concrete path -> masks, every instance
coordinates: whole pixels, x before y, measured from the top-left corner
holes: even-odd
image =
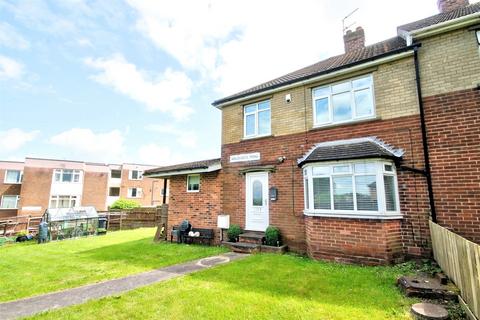
[[[223,254],[192,261],[155,270],[108,281],[83,286],[66,290],[3,303],[0,303],[0,319],[5,320],[29,316],[44,311],[52,309],[65,307],[86,302],[86,301],[122,293],[144,286],[174,278],[242,258],[248,255],[230,252]]]

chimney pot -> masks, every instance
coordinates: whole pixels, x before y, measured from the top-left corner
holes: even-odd
[[[467,0],[437,0],[437,4],[438,10],[442,13],[448,12],[459,8],[465,7],[469,5],[469,1]]]
[[[365,34],[363,28],[359,26],[360,27],[357,27],[355,31],[347,30],[344,36],[343,35],[344,41],[345,52],[348,53],[348,52],[364,48],[365,46]]]

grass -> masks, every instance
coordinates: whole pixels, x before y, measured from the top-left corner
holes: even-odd
[[[153,243],[155,228],[144,228],[133,230],[113,232],[103,236],[53,242],[41,245],[33,244],[17,244],[0,247],[0,302],[2,302],[73,287],[128,275],[217,254],[226,250],[218,247],[182,245],[163,243]]]
[[[374,319],[409,319],[408,308],[414,300],[404,298],[395,286],[396,277],[404,271],[396,267],[362,267],[315,261],[297,256],[259,254],[228,264],[135,290],[121,295],[88,302],[84,304],[37,315],[33,319],[186,319]]]

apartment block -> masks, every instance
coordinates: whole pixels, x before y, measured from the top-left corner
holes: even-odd
[[[58,208],[82,206],[93,206],[99,211],[107,210],[110,205],[117,200],[121,198],[136,200],[141,206],[153,206],[160,205],[167,201],[168,185],[166,189],[162,180],[143,177],[143,172],[156,166],[137,164],[109,164],[49,159],[26,158],[24,162],[0,161],[0,218],[24,215],[42,215],[47,208]]]

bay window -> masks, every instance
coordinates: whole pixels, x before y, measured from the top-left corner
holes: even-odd
[[[367,75],[338,83],[312,89],[313,100],[314,125],[317,126],[332,124],[358,120],[375,116],[373,92],[373,80],[371,75]]]
[[[271,113],[270,100],[260,102],[244,106],[244,137],[247,138],[259,136],[263,136],[270,135],[271,131]]]
[[[400,215],[399,209],[396,173],[394,164],[384,160],[359,160],[355,161],[345,161],[325,163],[315,163],[304,166],[305,213],[313,215],[339,216],[378,217],[384,216],[389,217]]]

